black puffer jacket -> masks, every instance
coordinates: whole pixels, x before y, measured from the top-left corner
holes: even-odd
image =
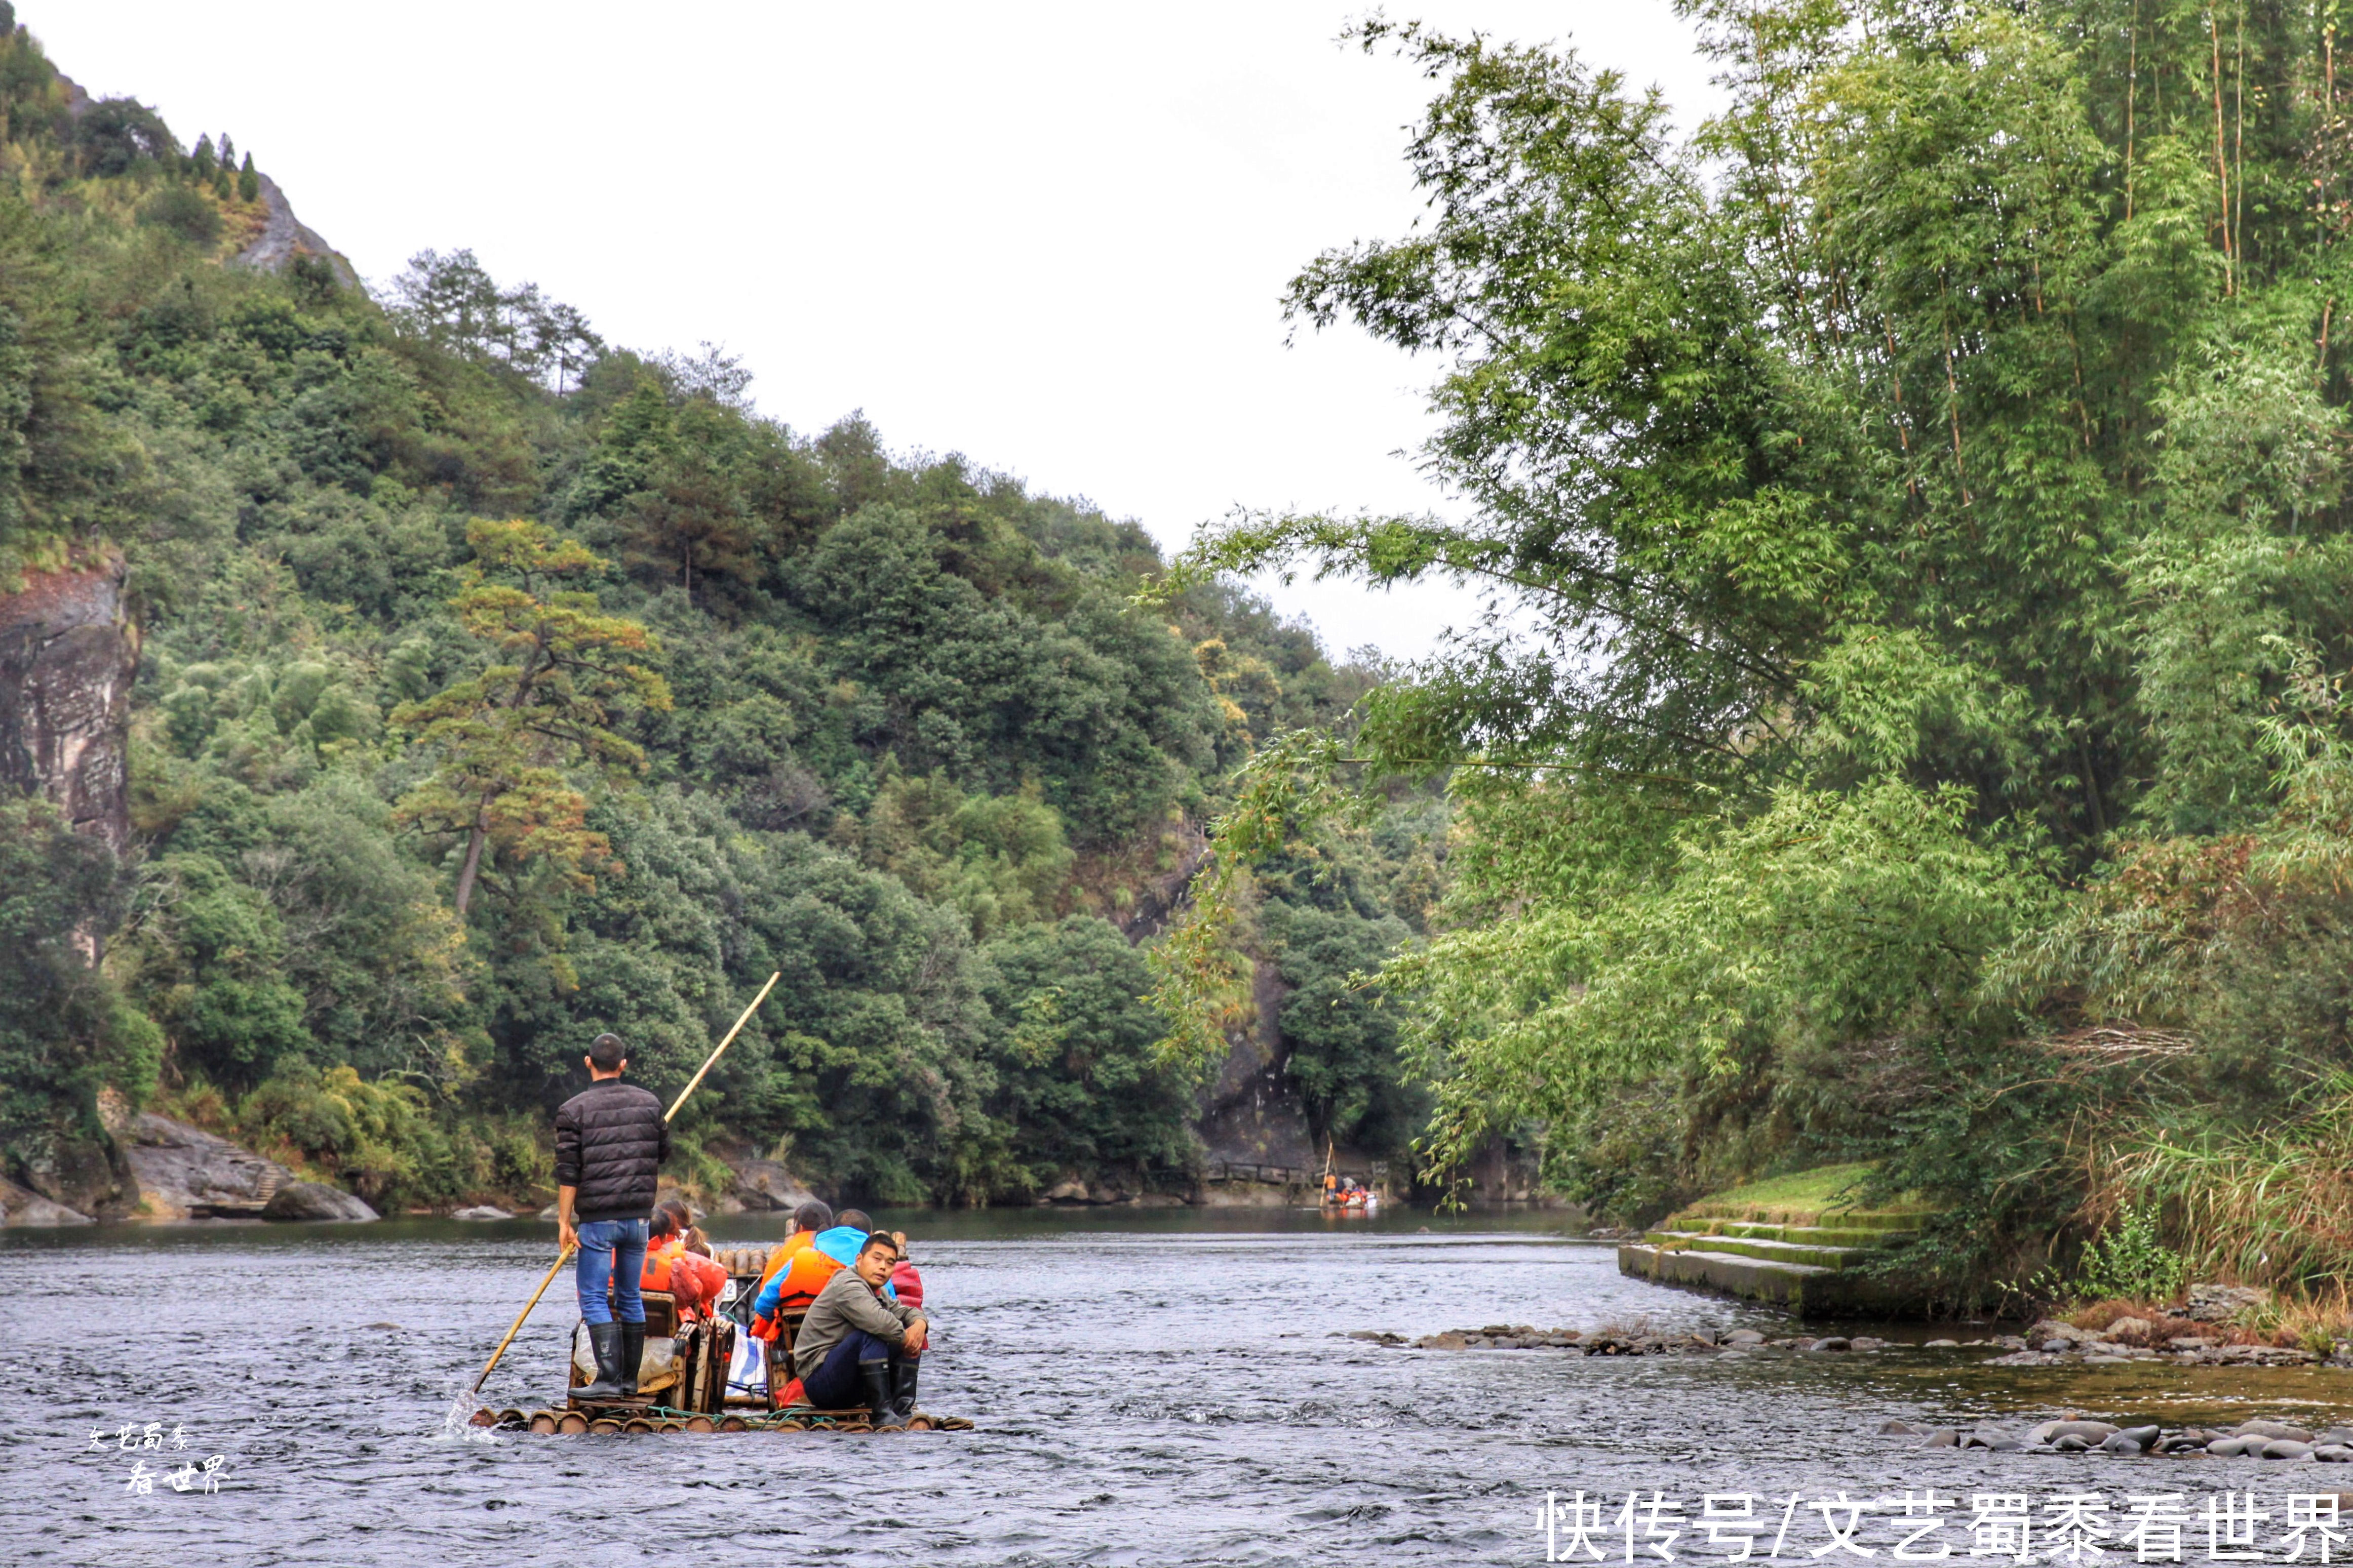
[[[615,1079],[595,1083],[563,1104],[555,1114],[556,1178],[558,1184],[576,1187],[575,1223],[647,1218],[656,1201],[659,1166],[670,1156],[670,1137],[659,1100],[647,1090]]]

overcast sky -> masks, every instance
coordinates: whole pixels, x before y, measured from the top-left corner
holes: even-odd
[[[1429,87],[1407,64],[1335,43],[1363,5],[1315,0],[1193,0],[1188,5],[710,3],[661,6],[411,0],[393,8],[288,0],[18,0],[18,12],[62,69],[97,96],[131,95],[157,108],[185,142],[225,130],[284,186],[299,215],[380,284],[417,249],[471,247],[501,281],[531,280],[582,310],[610,341],[649,350],[717,341],[746,361],[760,409],[807,432],[861,407],[894,448],[952,452],[1142,521],[1170,549],[1233,506],[1443,509],[1409,457],[1430,426],[1422,392],[1436,369],[1343,330],[1287,344],[1278,300],[1286,280],[1320,248],[1401,232],[1420,209],[1399,153]],[[1664,89],[1686,130],[1718,100],[1669,0],[1437,0],[1388,13],[1522,41],[1568,38],[1588,60]],[[1270,595],[1315,623],[1334,652],[1369,644],[1410,658],[1473,607],[1450,592],[1300,585]]]

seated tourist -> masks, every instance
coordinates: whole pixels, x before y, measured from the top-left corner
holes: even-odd
[[[831,1225],[831,1212],[821,1203],[811,1203],[796,1211],[796,1233],[772,1255],[765,1277],[754,1300],[751,1333],[770,1342],[777,1338],[784,1315],[807,1310],[829,1279],[845,1265],[838,1247],[828,1251],[814,1245],[820,1237],[834,1235],[839,1228]]]
[[[850,1265],[874,1228],[870,1216],[862,1210],[853,1208],[841,1211],[832,1226],[821,1231],[811,1242],[845,1267]]]
[[[863,1403],[875,1427],[903,1427],[914,1409],[921,1353],[928,1344],[928,1320],[913,1307],[887,1300],[881,1292],[901,1258],[892,1235],[879,1232],[868,1236],[850,1266],[835,1272],[811,1306],[794,1343],[794,1365],[806,1402],[820,1409],[849,1409]]]
[[[921,1276],[909,1256],[905,1233],[893,1231],[892,1237],[900,1254],[900,1260],[890,1276],[889,1292],[895,1300],[912,1308],[920,1309],[923,1306],[923,1290]]]
[[[817,1234],[831,1226],[835,1221],[830,1207],[821,1201],[813,1199],[797,1206],[793,1212],[791,1234],[769,1255],[760,1283],[763,1287],[788,1264],[793,1255],[808,1245]]]
[[[842,1211],[833,1227],[819,1233],[811,1245],[844,1267],[849,1266],[862,1247],[867,1237],[874,1232],[872,1221],[864,1211],[853,1208]],[[895,1286],[886,1282],[883,1291],[887,1299],[897,1300]]]
[[[684,1205],[659,1204],[651,1215],[649,1245],[641,1272],[641,1289],[666,1291],[671,1295],[681,1326],[705,1316],[715,1302],[727,1277],[725,1268],[713,1258],[687,1251],[687,1227],[680,1224]]]
[[[657,1207],[670,1209],[675,1216],[678,1232],[685,1251],[706,1258],[713,1257],[713,1253],[707,1236],[694,1222],[691,1206],[682,1199],[673,1196],[662,1200]]]

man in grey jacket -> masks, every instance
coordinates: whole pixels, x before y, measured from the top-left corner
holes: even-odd
[[[882,1291],[901,1257],[892,1235],[879,1231],[869,1234],[850,1268],[838,1270],[818,1293],[794,1339],[794,1364],[809,1405],[821,1409],[846,1409],[865,1402],[875,1427],[903,1427],[915,1406],[919,1358],[928,1342],[928,1321],[920,1311],[886,1297]]]

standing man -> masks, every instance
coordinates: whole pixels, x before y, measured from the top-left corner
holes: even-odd
[[[645,1315],[639,1283],[660,1165],[670,1154],[670,1136],[660,1103],[649,1091],[620,1081],[627,1066],[626,1049],[617,1035],[597,1036],[585,1059],[592,1080],[589,1088],[563,1103],[555,1116],[558,1232],[564,1246],[579,1247],[575,1277],[582,1319],[587,1324],[598,1375],[575,1394],[591,1400],[635,1397],[645,1338]],[[608,1281],[615,1300],[607,1306]]]

